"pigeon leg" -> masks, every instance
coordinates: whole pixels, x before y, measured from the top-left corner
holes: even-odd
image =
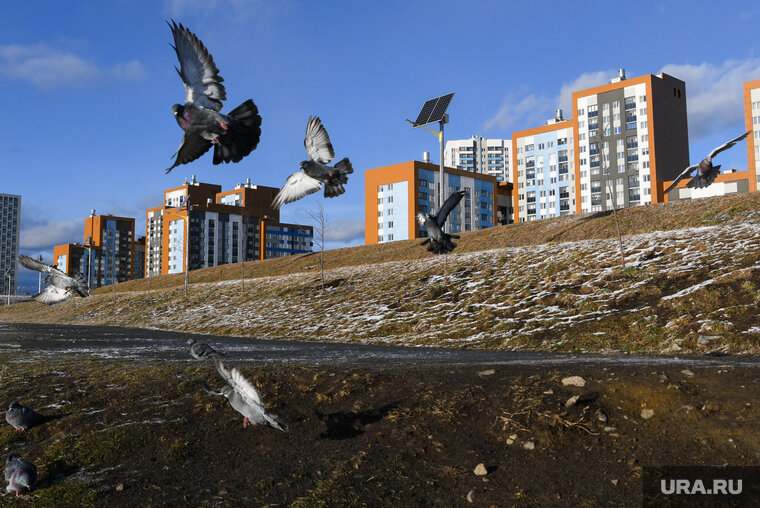
[[[248,417],[244,417],[243,425],[245,429],[250,423],[250,419],[249,421]]]
[[[213,137],[211,141],[213,142],[211,143],[218,144],[218,139],[217,137]]]
[[[223,130],[227,131],[228,130],[228,126],[223,122],[220,122],[220,126]]]

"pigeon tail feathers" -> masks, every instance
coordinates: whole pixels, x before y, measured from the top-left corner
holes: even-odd
[[[218,141],[214,146],[213,164],[233,162],[238,162],[253,151],[257,146],[260,140],[262,119],[255,104],[249,99],[227,114],[228,118],[227,129],[223,135],[219,136]]]

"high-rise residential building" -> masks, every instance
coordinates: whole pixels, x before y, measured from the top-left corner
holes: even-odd
[[[132,279],[140,279],[145,277],[145,261],[146,237],[140,237],[134,242],[133,249],[132,274]]]
[[[16,295],[18,283],[18,264],[20,223],[21,207],[21,196],[0,193],[0,278],[0,296]]]
[[[466,171],[476,172],[493,176],[500,182],[506,182],[511,181],[511,163],[512,141],[508,139],[488,139],[478,136],[473,136],[468,139],[450,140],[446,142],[444,153],[444,165]]]
[[[94,209],[84,223],[83,244],[65,244],[54,247],[54,264],[60,269],[70,275],[81,273],[92,289],[134,279],[134,231],[135,219],[110,215],[96,215]]]
[[[745,128],[752,131],[747,138],[748,169],[751,176],[749,180],[749,191],[756,191],[760,186],[760,79],[743,83],[744,104],[745,114]]]
[[[663,201],[664,182],[673,180],[689,163],[689,153],[685,85],[683,81],[663,73],[626,79],[623,69],[609,84],[572,93],[572,97],[577,135],[575,140],[576,208],[577,213],[611,210],[614,203],[619,208]]]
[[[521,222],[575,213],[576,205],[575,198],[574,125],[573,121],[563,119],[562,110],[557,110],[553,119],[548,120],[546,125],[512,133],[513,152],[514,154],[512,168],[514,214],[513,220]]]
[[[390,241],[426,237],[426,232],[416,219],[417,213],[435,213],[439,209],[440,179],[439,166],[422,161],[409,161],[403,163],[371,169],[365,172],[365,244],[376,244]],[[446,197],[456,191],[465,190],[465,196],[449,216],[445,226],[446,232],[452,233],[489,228],[496,224],[497,210],[497,180],[493,176],[445,167],[446,179]]]
[[[189,266],[191,270],[224,264],[278,257],[301,253],[311,252],[313,233],[313,226],[279,223],[279,209],[272,207],[272,202],[279,189],[246,183],[237,185],[233,190],[223,192],[219,185],[196,182],[194,175],[192,180],[178,187],[164,191],[164,202],[162,206],[149,209],[146,213],[146,276],[184,272],[187,261],[189,244]],[[190,221],[188,225],[188,208]]]

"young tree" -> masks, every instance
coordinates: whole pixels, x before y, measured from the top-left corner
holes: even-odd
[[[328,222],[328,217],[321,203],[318,203],[316,208],[305,211],[307,214],[315,223],[314,232],[315,245],[319,246],[320,253],[321,285],[321,287],[324,292],[324,251],[326,235],[326,230]]]

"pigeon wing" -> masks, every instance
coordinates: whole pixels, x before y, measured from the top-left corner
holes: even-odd
[[[335,156],[333,147],[326,130],[318,117],[310,117],[307,124],[306,135],[304,143],[309,158],[322,164],[327,164],[333,160]]]
[[[69,278],[64,272],[50,265],[44,263],[28,256],[23,255],[19,255],[18,260],[21,265],[28,269],[63,277]]]
[[[66,290],[53,285],[49,285],[40,293],[31,297],[36,301],[50,305],[63,301],[69,298],[70,294]]]
[[[699,166],[697,165],[693,165],[688,167],[678,175],[674,181],[672,182],[670,186],[663,191],[663,194],[666,194],[679,183],[679,181],[691,173],[695,169]]]
[[[237,393],[249,404],[262,406],[262,402],[258,391],[235,367],[228,371],[219,357],[214,357],[214,363],[218,372],[222,377],[233,389]]]
[[[213,58],[204,45],[195,34],[190,31],[181,24],[177,25],[172,19],[170,26],[174,40],[173,48],[177,54],[180,67],[176,69],[184,84],[186,91],[186,104],[191,104],[195,106],[218,111],[222,110],[222,101],[226,100],[226,90],[222,84],[223,78],[218,75],[219,71],[214,62]]]
[[[191,162],[199,158],[211,148],[212,143],[199,135],[192,133],[189,134],[186,132],[183,138],[180,146],[175,154],[176,158],[174,164],[166,170],[166,174],[179,165]]]
[[[299,171],[288,177],[285,184],[277,194],[273,202],[274,208],[280,208],[282,204],[293,202],[315,192],[319,191],[322,187],[322,182],[309,176],[303,171]]]
[[[436,217],[436,221],[439,227],[443,228],[445,222],[447,218],[450,213],[457,205],[465,195],[465,191],[457,191],[448,197],[441,207]]]
[[[721,145],[713,150],[707,157],[711,159],[719,153],[728,149],[732,147],[739,141],[740,141],[749,135],[753,131],[747,131],[747,132]]]

